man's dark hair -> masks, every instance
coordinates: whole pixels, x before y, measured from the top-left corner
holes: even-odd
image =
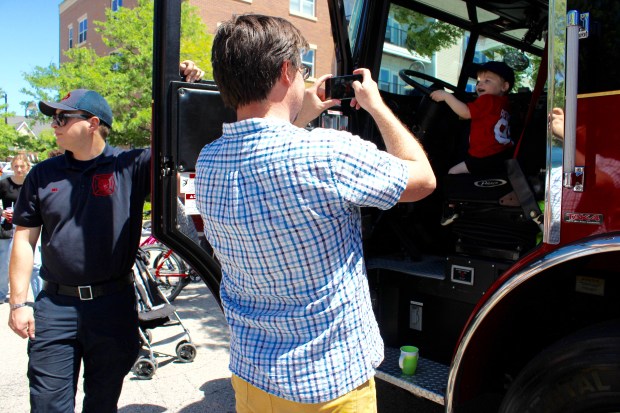
[[[212,51],[212,65],[214,78],[226,105],[234,109],[247,104],[264,100],[280,76],[282,66],[285,61],[290,61],[293,67],[301,68],[301,52],[308,47],[308,43],[297,28],[284,18],[253,14],[236,16],[219,26],[213,42]]]
[[[109,135],[111,131],[111,128],[104,123],[102,121],[99,125],[99,130],[100,134],[103,139],[103,140],[107,140],[107,138]]]
[[[59,148],[56,148],[49,151],[48,150],[47,158],[52,158],[58,156],[63,155],[65,151]]]

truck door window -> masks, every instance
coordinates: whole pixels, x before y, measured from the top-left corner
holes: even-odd
[[[417,2],[433,8],[465,20],[469,20],[468,4],[465,1],[461,2],[450,0],[420,0]],[[480,8],[476,7],[477,22],[485,22],[494,20],[499,17],[495,14]]]
[[[362,14],[362,9],[364,0],[345,0],[344,3],[346,23],[347,31],[351,48],[353,50],[355,49],[356,41],[358,34],[360,26],[360,21]]]
[[[515,84],[512,89],[512,92],[519,92],[532,91],[536,82],[536,78],[541,60],[541,58],[530,53],[523,52],[516,48],[488,38],[481,36],[477,40],[473,62],[479,64],[494,60],[499,61],[504,61],[510,65],[515,72]],[[475,92],[476,79],[470,77],[467,82],[466,92]]]
[[[414,91],[398,75],[400,70],[407,69],[422,73],[456,86],[463,63],[463,59],[469,38],[468,32],[448,23],[434,19],[417,12],[398,5],[391,4],[386,29],[381,64],[381,74],[380,89],[389,92],[403,95],[410,94]],[[432,82],[415,78],[422,83],[429,87]]]

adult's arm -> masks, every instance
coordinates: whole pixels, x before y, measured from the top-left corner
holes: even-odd
[[[377,84],[372,78],[369,69],[356,69],[353,73],[363,75],[362,82],[356,81],[352,84],[355,91],[355,97],[351,102],[352,107],[365,109],[373,118],[385,143],[387,152],[405,161],[409,168],[409,177],[406,188],[401,195],[399,202],[411,202],[419,200],[431,194],[436,186],[436,179],[425,152],[415,137],[402,123],[385,104],[379,92]]]
[[[34,252],[41,228],[37,227],[30,228],[28,227],[16,226],[14,234],[12,251],[9,266],[10,288],[10,305],[26,303],[34,259]],[[35,329],[33,311],[29,306],[23,306],[19,308],[11,310],[9,314],[9,327],[18,335],[23,338],[29,338],[33,339],[35,336]]]

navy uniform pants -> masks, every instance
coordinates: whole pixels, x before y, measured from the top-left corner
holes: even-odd
[[[89,301],[82,301],[78,298],[52,294],[45,291],[40,292],[34,307],[35,327],[35,339],[29,341],[28,350],[29,357],[28,374],[30,385],[31,412],[61,412],[73,413],[75,409],[75,398],[81,361],[84,365],[83,382],[84,395],[83,412],[116,412],[124,378],[130,370],[137,357],[140,348],[135,293],[132,285],[120,292],[96,298]]]

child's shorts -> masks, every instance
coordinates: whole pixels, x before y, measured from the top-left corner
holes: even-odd
[[[512,147],[499,153],[487,157],[481,158],[473,157],[468,153],[464,161],[468,169],[471,174],[482,175],[493,173],[506,173],[505,161],[512,157],[513,149]]]

